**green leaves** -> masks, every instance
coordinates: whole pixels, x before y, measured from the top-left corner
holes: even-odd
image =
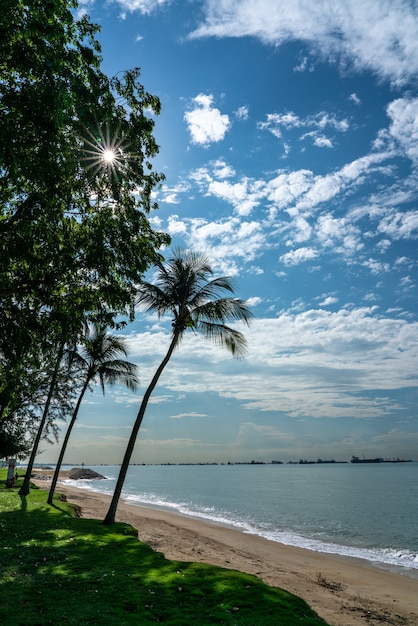
[[[86,318],[113,324],[117,315],[134,317],[134,290],[147,268],[158,260],[158,248],[169,242],[168,236],[152,229],[146,215],[156,205],[150,201],[152,190],[164,177],[152,171],[151,159],[159,151],[153,136],[154,118],[160,111],[160,101],[141,86],[139,68],[124,72],[111,79],[101,70],[101,49],[96,36],[99,28],[85,16],[77,22],[72,12],[78,4],[72,0],[4,0],[0,17],[0,232],[0,417],[20,410],[14,398],[19,398],[19,406],[25,406],[24,395],[28,393],[37,400],[36,382],[31,375],[37,364],[47,369],[51,353],[58,342],[75,342]],[[101,159],[108,140],[117,150],[118,159],[114,164],[103,166]],[[86,167],[86,149],[97,151],[99,167]]]
[[[185,331],[190,330],[203,334],[206,338],[226,347],[233,356],[241,356],[245,353],[246,341],[242,333],[226,325],[227,322],[237,321],[249,325],[252,315],[245,302],[237,298],[221,297],[225,292],[230,293],[234,291],[231,279],[227,277],[212,278],[213,271],[206,256],[192,252],[175,251],[165,264],[160,264],[155,284],[142,282],[136,303],[146,311],[155,311],[160,317],[171,312],[173,319],[173,335],[178,335],[179,340]]]

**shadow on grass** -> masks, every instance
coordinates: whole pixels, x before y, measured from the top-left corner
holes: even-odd
[[[12,626],[57,624],[64,622],[70,626],[99,625],[144,625],[162,623],[174,626],[221,624],[260,626],[280,624],[288,626],[314,626],[325,623],[301,600],[279,589],[269,587],[255,577],[237,572],[203,564],[169,561],[136,538],[136,530],[125,524],[104,527],[100,521],[76,518],[70,505],[57,499],[51,507],[39,501],[38,493],[33,503],[31,494],[24,500],[15,494],[8,494],[9,506],[0,513],[0,592],[2,599],[0,610],[0,622]]]

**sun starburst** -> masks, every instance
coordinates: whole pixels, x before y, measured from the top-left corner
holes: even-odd
[[[81,160],[87,170],[89,170],[94,178],[97,176],[107,178],[117,177],[118,173],[127,165],[132,156],[128,151],[128,145],[125,139],[121,134],[119,127],[112,133],[107,125],[105,131],[98,125],[95,132],[85,128],[86,133],[82,138],[83,143]]]

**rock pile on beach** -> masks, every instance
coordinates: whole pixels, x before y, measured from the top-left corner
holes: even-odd
[[[31,474],[31,478],[33,479],[45,481],[51,480],[51,476],[50,475],[42,474],[34,473],[36,474]]]
[[[106,479],[106,477],[88,468],[74,468],[69,471],[68,478],[72,480],[88,479],[92,480],[93,479]]]

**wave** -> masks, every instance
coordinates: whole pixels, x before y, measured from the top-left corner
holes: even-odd
[[[418,574],[418,553],[394,547],[381,548],[350,546],[305,536],[288,530],[280,530],[269,528],[264,524],[255,522],[254,520],[246,521],[229,511],[221,511],[212,506],[199,506],[193,503],[170,501],[161,497],[154,493],[122,493],[123,499],[133,505],[144,506],[177,513],[186,516],[207,521],[216,524],[238,530],[244,533],[256,535],[271,541],[316,552],[324,553],[366,560],[380,566],[393,568],[401,572],[413,574],[416,569]],[[64,480],[66,484],[82,489],[90,490],[99,493],[112,494],[115,481],[114,476],[108,476],[109,483],[101,481],[98,487],[98,481],[80,480]]]

